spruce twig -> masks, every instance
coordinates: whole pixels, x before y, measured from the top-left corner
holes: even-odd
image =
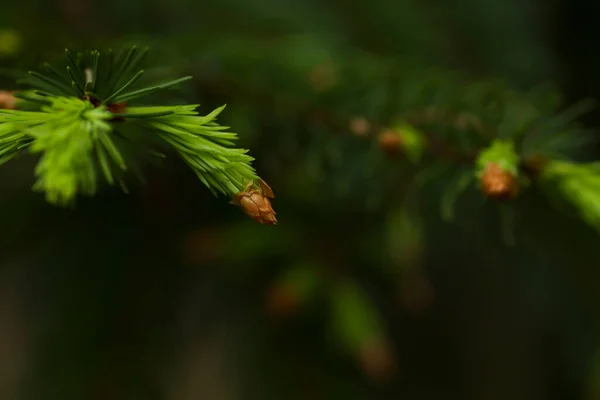
[[[109,185],[119,184],[125,191],[126,185],[121,177],[136,161],[126,159],[122,149],[123,139],[139,153],[163,158],[165,154],[150,147],[157,145],[174,149],[214,195],[224,195],[231,198],[250,189],[259,179],[252,165],[253,160],[244,149],[235,148],[236,134],[227,132],[228,127],[221,126],[215,121],[225,106],[217,109],[205,116],[198,115],[197,105],[171,106],[149,106],[131,107],[126,103],[175,86],[190,80],[190,76],[129,91],[142,77],[145,71],[136,69],[147,53],[147,49],[125,48],[115,60],[112,50],[104,60],[97,51],[75,56],[66,49],[67,65],[63,74],[46,62],[43,72],[30,72],[29,77],[20,81],[32,88],[16,94],[24,110],[0,110],[0,165],[24,152],[40,153],[41,157],[35,171],[37,178],[34,190],[43,192],[50,203],[62,206],[72,205],[79,194],[92,196],[97,192],[101,178]],[[143,129],[154,136],[130,136],[126,133],[133,129]]]

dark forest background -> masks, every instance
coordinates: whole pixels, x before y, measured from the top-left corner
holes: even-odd
[[[176,157],[146,171],[149,181],[126,194],[108,189],[92,199],[81,198],[76,209],[58,209],[45,203],[42,195],[31,192],[35,159],[25,156],[0,167],[0,400],[38,400],[431,399],[600,399],[599,328],[600,317],[598,233],[553,209],[545,199],[532,195],[521,202],[515,247],[506,247],[495,211],[481,206],[476,192],[459,201],[454,222],[442,222],[438,209],[439,190],[449,184],[441,177],[423,200],[418,222],[406,228],[400,197],[385,196],[371,204],[368,195],[403,186],[403,174],[387,164],[369,176],[369,144],[319,128],[308,112],[314,104],[329,111],[376,117],[390,106],[386,96],[392,84],[377,74],[379,62],[399,54],[424,65],[459,71],[482,81],[500,79],[524,90],[549,82],[556,84],[569,103],[587,97],[600,98],[600,3],[589,0],[400,0],[396,1],[304,0],[224,0],[217,2],[186,0],[3,0],[0,13],[0,67],[29,70],[62,56],[64,47],[76,50],[114,47],[134,43],[153,47],[148,64],[157,67],[157,75],[194,74],[194,81],[161,100],[201,104],[202,113],[227,102],[220,122],[231,126],[256,158],[258,171],[274,188],[278,227],[257,225],[222,198],[215,198]],[[345,98],[320,96],[318,88],[336,77],[327,66],[355,63],[354,53],[373,68],[371,90]],[[600,111],[596,110],[582,119],[591,129],[600,126]],[[16,89],[10,77],[0,78],[0,89]],[[352,92],[353,82],[337,82]]]

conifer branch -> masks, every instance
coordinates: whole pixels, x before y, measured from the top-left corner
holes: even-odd
[[[188,81],[192,77],[184,77],[164,83],[138,88],[133,87],[142,77],[144,71],[137,69],[147,52],[133,47],[124,51],[115,59],[109,50],[109,57],[101,57],[98,51],[75,55],[66,49],[67,64],[63,74],[49,64],[44,64],[45,73],[32,71],[28,77],[19,81],[31,88],[15,95],[19,100],[20,109],[0,110],[0,165],[26,151],[41,156],[35,171],[37,179],[33,189],[44,193],[48,202],[61,206],[72,205],[78,195],[94,196],[102,181],[110,185],[117,184],[127,191],[123,175],[135,162],[124,155],[123,140],[134,145],[137,152],[162,157],[163,153],[152,148],[158,143],[162,150],[173,149],[214,195],[224,195],[233,199],[251,192],[253,200],[269,205],[260,211],[274,214],[266,196],[272,197],[272,191],[262,192],[265,184],[257,175],[252,165],[254,159],[247,154],[248,150],[235,147],[237,135],[228,131],[228,127],[220,126],[216,121],[224,106],[204,116],[198,114],[196,105],[172,106],[129,106],[129,102]],[[153,138],[142,139],[126,134],[132,130],[141,129],[153,134]],[[254,218],[263,223],[275,223],[275,218]],[[248,206],[236,202],[248,214]]]
[[[252,47],[257,53],[264,52],[264,56],[255,57],[263,64],[270,60],[277,60],[277,68],[287,72],[286,85],[294,90],[295,98],[275,85],[261,87],[247,82],[269,82],[274,79],[262,79],[261,71],[273,71],[267,65],[259,68],[246,67],[257,73],[240,77],[235,72],[240,61],[235,53],[224,51],[218,59],[220,71],[201,84],[219,97],[227,93],[239,94],[243,98],[254,98],[253,104],[275,104],[287,114],[301,116],[308,130],[317,129],[335,134],[340,141],[350,133],[366,138],[376,138],[381,148],[402,164],[404,155],[413,165],[410,169],[416,180],[424,171],[432,168],[449,169],[455,163],[458,176],[462,176],[465,167],[470,168],[471,179],[457,179],[455,183],[448,182],[446,191],[456,198],[455,187],[460,181],[460,192],[474,185],[487,197],[503,202],[512,201],[526,188],[548,187],[550,182],[563,188],[572,187],[568,183],[582,170],[575,161],[577,153],[596,140],[593,134],[581,128],[576,120],[595,105],[593,101],[583,101],[565,109],[556,91],[544,85],[527,92],[517,91],[502,83],[494,81],[472,82],[458,74],[424,68],[406,60],[387,60],[341,48],[327,51],[337,56],[312,66],[282,65],[290,46],[297,45],[292,37],[288,46],[284,39],[274,44],[254,43]],[[593,185],[577,184],[577,189],[589,193],[578,200],[556,186],[555,194],[561,194],[590,222],[594,213],[600,217],[600,209],[592,207],[593,202],[580,200],[600,195],[600,190]],[[545,172],[555,162],[567,162],[573,169],[562,167],[561,179],[557,180],[555,168],[550,180]],[[371,113],[373,102],[368,93],[374,93],[379,108]],[[220,50],[212,48],[213,61]],[[347,156],[356,159],[356,153]],[[446,206],[445,215],[451,215]]]

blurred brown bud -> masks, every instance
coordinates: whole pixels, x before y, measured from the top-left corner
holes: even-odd
[[[402,148],[402,139],[398,133],[390,129],[386,129],[380,133],[378,137],[378,141],[380,148],[389,154],[397,154],[401,152]]]
[[[486,165],[480,180],[481,188],[482,192],[489,198],[502,201],[506,201],[515,199],[519,193],[519,184],[516,176],[514,176],[511,172],[503,170],[497,163],[491,162]]]
[[[309,77],[309,81],[314,91],[321,92],[327,90],[336,85],[337,81],[337,73],[333,64],[327,62],[318,65],[311,70]]]
[[[362,117],[355,117],[350,120],[349,128],[352,133],[357,136],[367,136],[369,132],[370,128],[370,123],[366,118]]]
[[[13,93],[13,92],[4,91],[0,91],[0,109],[15,109],[17,100]]]
[[[223,236],[221,231],[216,228],[208,228],[206,229],[193,231],[186,235],[183,244],[183,253],[182,255],[185,263],[189,265],[197,265],[218,260],[223,252]]]
[[[381,381],[389,379],[396,373],[397,369],[396,358],[394,354],[393,349],[389,341],[383,338],[373,338],[373,339],[366,341],[361,348],[359,355],[360,364],[365,374],[374,381]]]
[[[400,300],[403,308],[405,309],[414,316],[423,316],[432,306],[435,299],[435,292],[428,278],[421,273],[417,272],[405,277],[400,284]]]
[[[127,102],[118,102],[120,103],[115,103],[107,105],[107,110],[114,114],[121,114],[125,112],[127,107]]]
[[[278,283],[273,285],[268,291],[266,301],[266,312],[273,317],[288,317],[296,313],[301,300],[291,285]]]
[[[233,203],[239,206],[245,213],[256,221],[262,224],[273,225],[277,225],[276,213],[272,207],[269,197],[273,198],[274,195],[270,187],[264,181],[260,180],[258,189],[252,182],[248,184],[244,191],[238,193],[234,196]]]
[[[119,114],[122,114],[126,112],[127,104],[126,102],[118,102],[120,103],[116,103],[107,105],[107,108],[114,116],[112,120],[114,122],[123,122],[124,118],[120,117]],[[98,104],[93,104],[97,107],[99,105],[99,101]]]
[[[459,114],[456,118],[455,123],[455,127],[461,130],[465,130],[469,128],[473,128],[477,131],[481,132],[485,130],[485,128],[480,120],[474,115],[468,114],[462,113],[464,114]]]

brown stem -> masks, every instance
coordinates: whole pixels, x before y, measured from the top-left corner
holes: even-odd
[[[265,91],[251,90],[246,89],[243,93],[243,97],[250,97],[255,104],[276,102],[279,107],[286,107],[297,113],[304,112],[308,119],[318,124],[325,126],[335,133],[344,134],[348,133],[348,117],[343,117],[327,109],[321,108],[312,108],[304,102],[289,98],[281,99]],[[477,152],[467,152],[458,150],[449,143],[441,139],[433,137],[428,137],[428,148],[430,152],[439,157],[458,163],[472,163],[476,158]],[[234,82],[209,80],[202,81],[204,87],[220,95],[229,96],[231,92],[241,94],[243,88]],[[477,133],[488,135],[489,131],[483,129],[483,125],[474,119],[465,118],[466,114],[458,114],[450,122],[455,125],[460,122],[471,121],[469,126],[478,128]],[[428,116],[427,121],[431,122],[431,110],[425,110],[421,113],[416,112],[410,116],[417,123],[417,117]],[[379,132],[387,128],[383,124],[371,123],[372,129]],[[445,118],[453,117],[448,113],[444,113]]]
[[[232,93],[236,93],[252,99],[255,104],[267,103],[276,103],[278,107],[286,107],[296,113],[304,113],[309,120],[326,127],[336,134],[347,134],[349,117],[343,116],[324,108],[312,108],[305,102],[289,97],[279,97],[264,90],[244,90],[242,86],[233,81],[227,82],[223,80],[206,80],[202,82],[204,87],[222,96],[228,96]],[[487,141],[493,140],[496,135],[493,128],[485,125],[479,118],[472,114],[461,112],[454,112],[437,107],[431,107],[420,110],[409,111],[404,116],[411,125],[422,125],[441,123],[465,130],[469,129]],[[472,164],[476,161],[480,148],[469,151],[458,149],[450,143],[437,137],[431,135],[427,137],[427,151],[434,156],[456,164]],[[523,161],[520,166],[521,172],[533,180],[540,174],[546,163],[545,158],[538,156],[532,156]],[[369,126],[372,131],[381,132],[388,128],[387,126],[369,121]]]
[[[408,122],[415,125],[432,124],[439,123],[455,127],[462,130],[467,130],[469,129],[478,134],[483,138],[487,140],[491,140],[496,136],[494,130],[487,126],[476,116],[470,113],[458,112],[454,112],[438,107],[430,107],[423,110],[419,110],[407,113],[405,117]]]

